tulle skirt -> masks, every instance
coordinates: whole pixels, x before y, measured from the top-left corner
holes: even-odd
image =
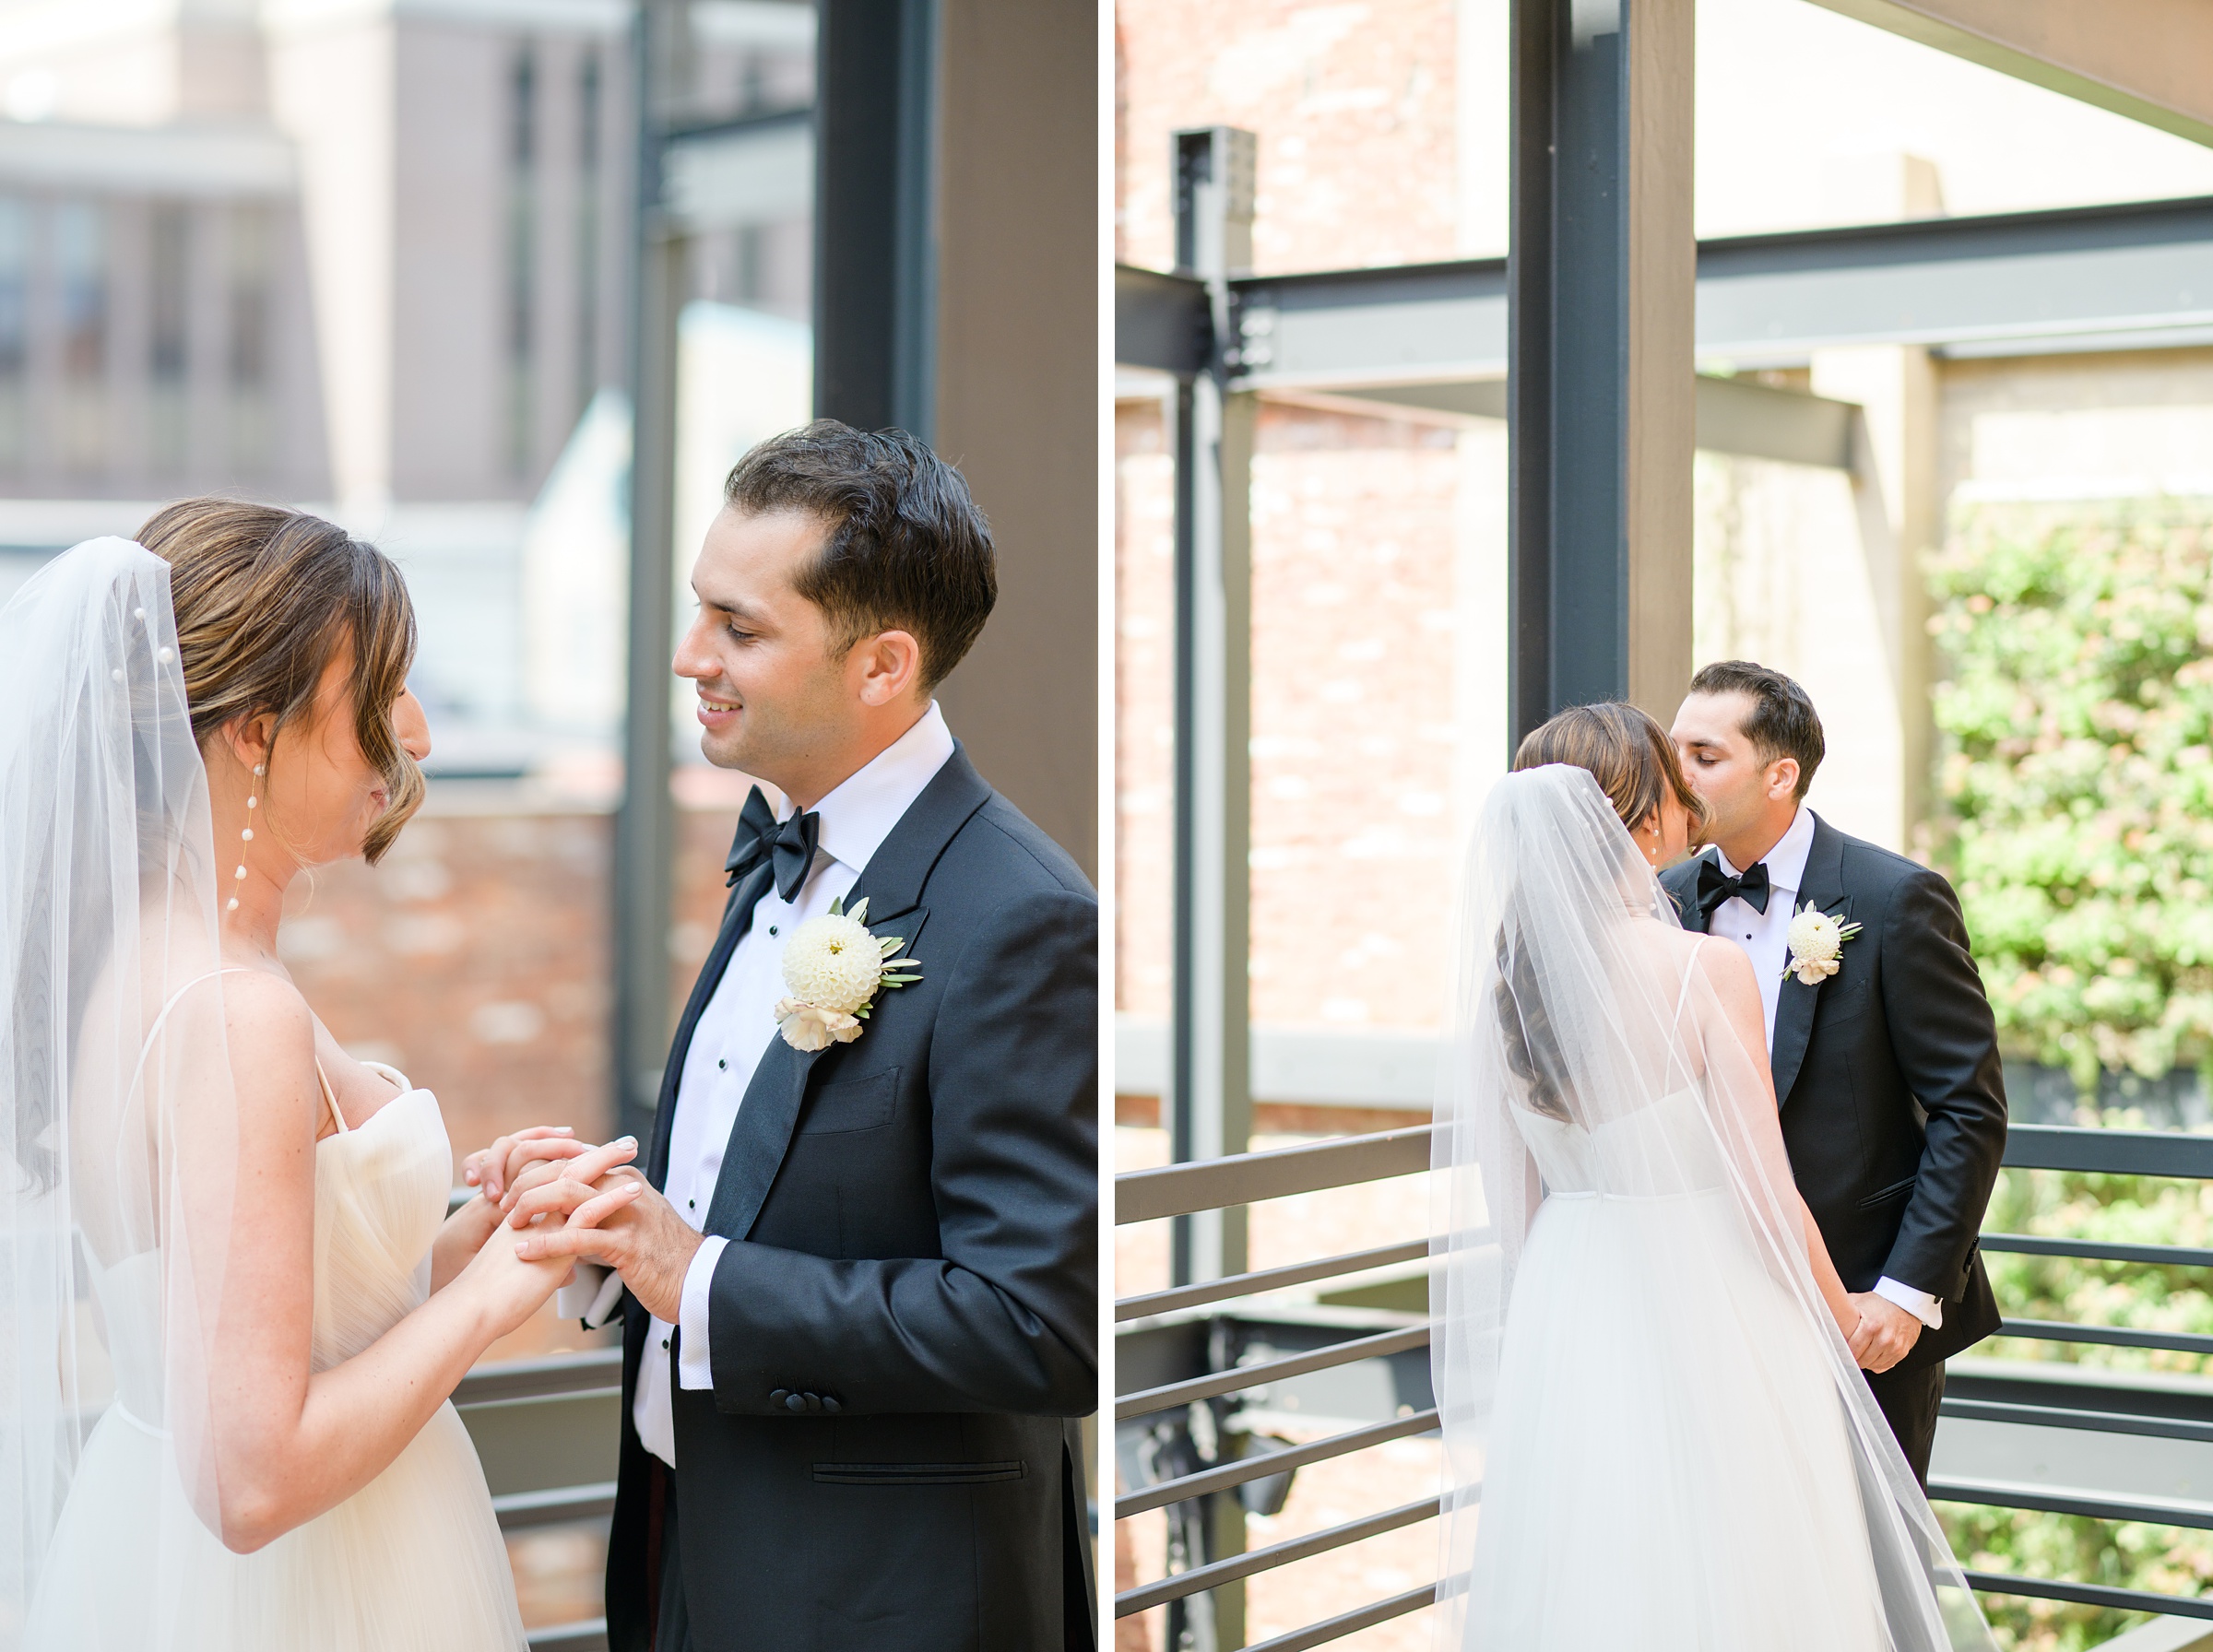
[[[1553,1195],[1542,1204],[1518,1271],[1506,1324],[1480,1509],[1468,1615],[1468,1647],[1496,1652],[1874,1652],[1887,1645],[1862,1504],[1836,1384],[1803,1310],[1762,1267],[1733,1198],[1722,1190],[1668,1198]]]
[[[510,1567],[478,1455],[451,1404],[442,1407],[392,1464],[353,1497],[250,1554],[233,1554],[190,1513],[165,1439],[112,1406],[93,1431],[64,1510],[21,1645],[30,1652],[527,1652]]]

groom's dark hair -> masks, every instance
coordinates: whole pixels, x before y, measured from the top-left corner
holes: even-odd
[[[794,580],[799,593],[828,614],[842,651],[876,631],[898,628],[913,633],[920,646],[920,688],[927,694],[958,664],[975,642],[996,603],[995,551],[990,531],[959,472],[913,436],[894,429],[867,433],[833,419],[820,419],[760,443],[741,458],[725,481],[726,504],[747,514],[790,511],[814,517],[827,529],[819,554]]]
[[[1788,755],[1796,760],[1800,770],[1793,796],[1802,801],[1826,752],[1821,722],[1805,690],[1787,676],[1753,662],[1733,660],[1710,664],[1694,675],[1689,691],[1698,694],[1745,693],[1753,705],[1741,728],[1763,765]]]

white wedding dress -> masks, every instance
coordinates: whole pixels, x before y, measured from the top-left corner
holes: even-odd
[[[137,1652],[153,1646],[186,1652],[524,1652],[526,1646],[506,1552],[474,1445],[450,1402],[442,1406],[394,1462],[357,1493],[251,1554],[235,1554],[191,1514],[167,1436],[140,1420],[162,1414],[158,1253],[148,1251],[94,1269],[93,1285],[114,1364],[115,1396],[89,1438],[56,1531],[22,1644],[30,1652]],[[337,1129],[315,1146],[312,1364],[319,1372],[360,1353],[427,1298],[431,1245],[446,1212],[452,1159],[436,1097],[381,1066],[402,1092],[351,1130],[325,1089]],[[130,1564],[136,1555],[160,1555],[158,1577]]]
[[[1878,1589],[1836,1383],[1797,1304],[1762,1263],[1693,1090],[1683,1090],[1594,1130],[1518,1109],[1514,1117],[1546,1185],[1508,1308],[1476,1546],[1471,1627],[1481,1626],[1477,1645],[1537,1652],[1874,1652],[1890,1644],[1877,1625]]]

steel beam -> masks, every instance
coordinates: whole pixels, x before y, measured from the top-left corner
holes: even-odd
[[[2202,144],[2213,144],[2213,82],[2206,72],[2213,58],[2213,11],[2197,0],[1813,0],[1831,11]]]
[[[633,244],[631,386],[633,419],[622,794],[616,817],[611,877],[614,986],[610,1046],[611,1116],[621,1128],[645,1139],[658,1092],[672,1021],[669,953],[675,813],[669,787],[672,745],[670,659],[673,632],[673,560],[678,324],[687,277],[690,243],[663,210],[662,159],[674,68],[681,50],[684,0],[645,0],[633,24],[638,171]]]
[[[1243,1154],[1250,1133],[1249,997],[1250,606],[1249,478],[1258,397],[1225,388],[1229,363],[1215,352],[1201,371],[1178,379],[1174,406],[1176,588],[1173,973],[1169,1106],[1172,1153],[1178,1161]],[[1256,142],[1251,133],[1218,126],[1173,135],[1178,271],[1203,284],[1213,338],[1228,337],[1229,277],[1250,270]],[[1171,1226],[1172,1282],[1185,1284],[1246,1271],[1247,1213],[1239,1208],[1179,1214]],[[1195,1652],[1219,1652],[1244,1645],[1244,1587],[1231,1583],[1205,1596],[1169,1604],[1167,1643]],[[1170,1547],[1196,1564],[1245,1550],[1244,1504],[1234,1496],[1213,1496],[1171,1515]],[[1189,1441],[1203,1461],[1224,1465],[1242,1449],[1242,1438],[1214,1426],[1220,1401],[1191,1406]]]
[[[2213,344],[2213,196],[1852,227],[1709,240],[1697,248],[1697,357],[1751,364],[1804,363],[1817,348],[1918,342],[1952,355],[2032,354]],[[1489,380],[1505,375],[1509,350],[1505,260],[1496,259],[1245,278],[1232,283],[1236,388],[1268,390]],[[1127,267],[1117,270],[1118,360],[1178,372],[1160,340],[1180,340],[1196,301],[1187,283]]]
[[[1689,673],[1693,320],[1696,251],[1691,224],[1693,5],[1690,0],[1514,0],[1511,10],[1511,247],[1508,262],[1509,479],[1509,738],[1515,742],[1562,705],[1627,697],[1665,716]]]
[[[1179,384],[1176,399],[1176,673],[1174,985],[1169,1085],[1172,1150],[1176,1160],[1212,1159],[1245,1152],[1249,1134],[1248,990],[1249,806],[1250,592],[1249,496],[1254,397],[1223,389],[1219,360]],[[1253,136],[1228,127],[1175,134],[1178,257],[1207,292],[1214,336],[1225,336],[1228,277],[1249,267],[1253,191]],[[1230,1209],[1178,1217],[1172,1240],[1174,1283],[1185,1284],[1245,1270],[1245,1213]]]
[[[816,148],[814,313],[814,411],[867,431],[896,425],[928,442],[934,439],[936,342],[934,186],[937,0],[820,0]]]

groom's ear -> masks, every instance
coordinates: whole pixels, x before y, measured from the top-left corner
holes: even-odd
[[[862,703],[875,708],[890,705],[918,687],[921,680],[921,647],[917,638],[907,631],[893,629],[874,633],[856,643],[847,665]]]
[[[1770,796],[1779,799],[1785,796],[1795,796],[1798,787],[1801,767],[1796,757],[1783,756],[1769,765],[1768,773]]]

